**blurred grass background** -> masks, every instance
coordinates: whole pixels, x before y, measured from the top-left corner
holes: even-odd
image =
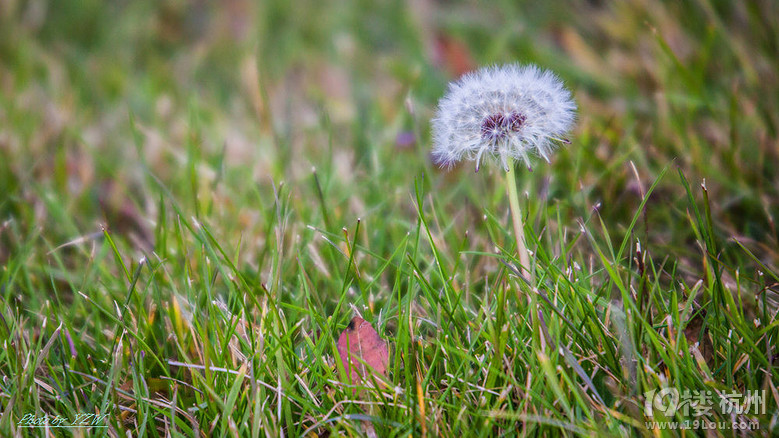
[[[670,307],[687,302],[704,321],[694,335],[714,349],[703,355],[714,375],[692,362],[674,384],[696,388],[767,389],[776,412],[776,313],[779,254],[779,139],[779,5],[772,1],[575,1],[547,4],[519,1],[171,1],[61,2],[0,0],[0,311],[6,352],[0,354],[1,431],[11,433],[25,412],[114,412],[110,433],[174,434],[327,433],[364,434],[359,415],[374,418],[380,435],[450,435],[459,427],[486,425],[479,433],[623,433],[644,423],[627,405],[639,405],[651,379],[621,374],[618,344],[648,358],[648,367],[668,366],[644,330],[665,331]],[[495,250],[510,258],[511,239],[500,171],[492,165],[475,175],[467,164],[447,175],[429,162],[429,120],[448,81],[477,66],[514,61],[536,63],[559,74],[573,91],[581,112],[571,145],[557,152],[551,164],[518,173],[529,227],[537,238],[539,287],[555,295],[563,278],[591,295],[592,314],[568,315],[585,334],[586,318],[599,317],[608,328],[609,301],[647,313],[648,326],[626,318],[633,344],[604,329],[601,347],[584,343],[583,333],[555,326],[594,379],[600,392],[611,392],[604,409],[583,404],[576,415],[559,406],[553,385],[513,401],[476,391],[470,404],[452,396],[450,375],[484,389],[524,386],[529,374],[517,371],[544,349],[541,340],[526,353],[505,352],[507,371],[495,375],[484,361],[500,347],[502,314],[529,314],[521,302],[499,302],[516,288]],[[406,407],[366,413],[340,405],[331,346],[355,311],[395,343],[391,380],[397,391],[375,396]],[[224,375],[170,366],[168,360],[241,370],[289,393],[289,401],[273,390]],[[576,308],[581,294],[556,298],[564,313]],[[534,333],[525,321],[510,322],[514,335]],[[761,422],[763,432],[777,431],[776,413]],[[680,330],[695,318],[684,312],[673,317]],[[450,357],[450,348],[463,342],[468,354]],[[665,170],[642,211],[643,195]],[[734,347],[729,330],[751,341]],[[638,295],[649,284],[649,310]],[[609,417],[605,430],[598,429],[598,415]],[[427,418],[415,409],[427,400]],[[728,308],[728,296],[734,296],[739,309]]]

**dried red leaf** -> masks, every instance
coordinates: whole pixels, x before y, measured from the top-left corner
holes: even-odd
[[[366,377],[369,370],[377,375],[385,376],[389,357],[386,343],[368,322],[359,317],[354,317],[338,339],[337,348],[343,365],[352,384],[359,382],[361,378]],[[366,363],[369,368],[366,371]]]

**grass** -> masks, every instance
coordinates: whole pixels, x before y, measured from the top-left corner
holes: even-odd
[[[69,429],[73,434],[121,436],[315,436],[680,435],[680,430],[650,430],[643,412],[647,393],[668,387],[709,393],[714,409],[700,417],[680,412],[668,421],[748,422],[766,437],[779,433],[779,337],[778,130],[779,12],[774,2],[571,2],[545,6],[527,3],[315,1],[183,5],[177,2],[39,4],[0,0],[0,375],[0,436],[69,433],[64,430],[20,428],[24,415],[73,420],[90,413],[96,427]],[[499,166],[441,172],[429,164],[429,120],[448,80],[464,67],[517,60],[537,63],[558,72],[573,90],[581,111],[571,144],[529,173],[519,168],[517,179],[534,284],[519,276],[507,196]],[[371,323],[390,344],[389,383],[355,393],[338,369],[336,339],[356,313]],[[723,395],[765,389],[765,414],[729,415],[718,408]],[[713,435],[741,435],[720,427]]]

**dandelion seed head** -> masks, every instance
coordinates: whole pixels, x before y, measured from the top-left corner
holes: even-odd
[[[477,171],[483,156],[496,158],[507,170],[511,159],[524,162],[530,169],[530,156],[537,155],[549,162],[549,156],[558,143],[567,141],[563,138],[573,125],[576,117],[576,106],[570,93],[555,74],[532,66],[511,65],[488,67],[465,75],[457,81],[450,84],[447,93],[440,101],[436,115],[432,122],[434,148],[432,154],[437,165],[448,168],[464,159],[476,161]]]

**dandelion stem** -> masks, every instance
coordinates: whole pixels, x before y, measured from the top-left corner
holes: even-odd
[[[527,281],[531,281],[530,268],[530,260],[528,250],[527,250],[521,211],[519,205],[516,182],[514,161],[511,157],[508,162],[509,166],[506,179],[510,207],[520,264],[520,271]]]

